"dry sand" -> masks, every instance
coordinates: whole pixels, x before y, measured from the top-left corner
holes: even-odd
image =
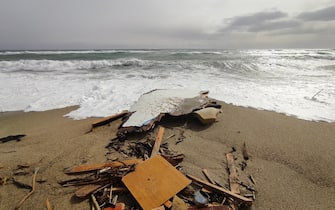
[[[234,153],[237,158],[236,162],[240,163],[242,159],[242,146],[245,141],[251,157],[243,174],[252,174],[256,182],[257,195],[252,209],[335,209],[335,123],[330,123],[306,121],[276,113],[234,106],[222,103],[222,112],[218,117],[217,122],[210,126],[205,127],[200,125],[195,119],[191,118],[186,121],[162,122],[166,128],[165,137],[171,134],[176,134],[169,141],[172,149],[184,153],[186,157],[182,164],[184,173],[190,174],[203,178],[200,170],[206,167],[214,179],[224,184],[227,183],[226,159],[225,154],[234,147],[238,150]],[[20,164],[30,164],[30,174],[17,177],[23,182],[30,183],[33,169],[39,167],[38,179],[45,178],[46,182],[37,184],[35,193],[23,204],[22,209],[46,209],[45,200],[49,199],[54,209],[89,209],[88,200],[78,200],[73,196],[75,191],[79,187],[69,187],[65,188],[59,185],[57,181],[72,178],[63,173],[63,168],[81,164],[103,162],[115,154],[106,155],[107,151],[105,147],[115,135],[119,124],[119,120],[108,126],[102,127],[90,133],[85,133],[90,130],[92,119],[81,120],[77,121],[61,117],[77,107],[67,108],[42,112],[10,112],[0,113],[0,137],[22,133],[28,135],[19,142],[11,141],[0,145],[0,177],[11,177],[14,169]],[[30,190],[17,188],[14,184],[9,183],[0,187],[0,210],[14,209],[16,205]],[[181,136],[186,137],[177,145],[173,143]]]

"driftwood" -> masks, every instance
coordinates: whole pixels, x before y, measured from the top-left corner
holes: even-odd
[[[36,184],[36,177],[39,170],[39,168],[35,168],[32,181],[32,189],[20,202],[16,205],[15,210],[19,209],[22,205],[26,199],[27,199],[35,192]]]
[[[25,134],[21,134],[17,135],[10,135],[6,137],[0,138],[0,142],[4,143],[7,142],[17,140],[15,141],[20,141],[21,139],[22,138],[26,136]]]
[[[246,205],[251,205],[253,202],[253,200],[237,194],[223,188],[210,183],[202,180],[193,176],[189,175],[187,175],[187,177],[196,182],[200,184],[205,188],[209,190],[224,194],[225,195],[242,203]]]

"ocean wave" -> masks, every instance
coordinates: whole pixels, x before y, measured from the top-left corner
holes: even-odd
[[[26,50],[28,51],[0,51],[0,55],[15,55],[30,54],[39,55],[37,54],[46,55],[51,55],[70,54],[103,54],[108,53],[106,54],[115,53],[151,53],[154,51],[150,50],[63,50],[65,51],[59,50],[54,50],[36,51],[32,51]]]
[[[236,105],[252,107],[280,112],[310,120],[325,120],[335,122],[334,108],[335,104],[335,81],[334,60],[314,58],[310,55],[322,56],[332,56],[335,52],[331,50],[282,50],[232,50],[228,51],[214,50],[154,50],[150,53],[143,53],[133,54],[128,50],[121,50],[113,52],[113,56],[101,54],[92,56],[91,51],[82,52],[83,56],[68,54],[61,54],[57,56],[38,56],[35,60],[33,56],[12,56],[13,60],[5,60],[0,58],[0,111],[11,111],[15,110],[38,111],[63,107],[73,105],[80,105],[79,109],[69,114],[71,118],[80,119],[92,116],[106,116],[128,108],[137,100],[140,95],[154,89],[184,89],[209,90],[211,97]],[[215,54],[204,54],[208,52],[219,52],[223,55]],[[170,53],[185,53],[189,54],[175,55]],[[314,96],[321,88],[323,91]],[[51,59],[41,59],[45,57]]]
[[[176,52],[170,52],[171,55],[202,55],[200,54],[207,55],[205,54],[212,55],[222,55],[223,53],[219,51],[184,51],[178,52],[178,51]]]
[[[92,71],[102,69],[110,69],[131,68],[148,66],[148,67],[152,65],[152,62],[134,58],[129,59],[125,59],[105,60],[67,60],[63,61],[55,60],[28,60],[6,61],[0,61],[0,72],[18,72],[27,71],[32,73],[37,72],[47,72],[51,71],[68,72],[72,70],[87,70]]]

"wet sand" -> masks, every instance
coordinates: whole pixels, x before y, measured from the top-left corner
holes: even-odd
[[[273,112],[263,111],[221,103],[222,111],[214,125],[204,127],[193,118],[180,122],[161,122],[166,128],[164,137],[175,134],[170,140],[171,149],[182,153],[186,156],[182,164],[184,173],[190,174],[203,178],[201,170],[207,168],[213,178],[223,184],[227,184],[226,158],[225,154],[235,148],[236,163],[240,163],[242,159],[242,144],[246,143],[250,157],[248,164],[242,174],[252,174],[256,182],[256,200],[251,209],[335,209],[335,123],[315,122],[301,120]],[[108,151],[105,147],[114,136],[121,121],[117,120],[109,126],[105,126],[97,129],[93,132],[87,133],[91,127],[91,123],[96,119],[74,120],[62,116],[77,107],[66,108],[42,112],[8,112],[0,113],[0,137],[17,134],[27,134],[20,142],[13,141],[0,144],[0,177],[11,177],[14,169],[20,164],[25,164],[29,165],[30,174],[16,177],[22,182],[31,183],[33,168],[40,167],[37,178],[47,180],[43,183],[37,183],[35,193],[22,205],[22,209],[46,209],[45,200],[49,199],[54,209],[89,209],[88,200],[77,200],[73,195],[78,187],[69,187],[65,188],[59,185],[58,181],[72,178],[63,173],[64,168],[81,164],[103,162],[115,154],[105,155]],[[16,205],[30,190],[15,187],[11,182],[0,187],[0,209],[13,209]],[[182,136],[184,137],[182,142],[174,144]]]

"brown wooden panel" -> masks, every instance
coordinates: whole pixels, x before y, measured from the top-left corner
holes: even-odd
[[[176,169],[167,161],[162,157],[157,155],[137,165],[136,169],[122,178],[123,182],[144,210],[151,209],[161,206],[165,202],[192,182],[184,176],[181,172]]]

